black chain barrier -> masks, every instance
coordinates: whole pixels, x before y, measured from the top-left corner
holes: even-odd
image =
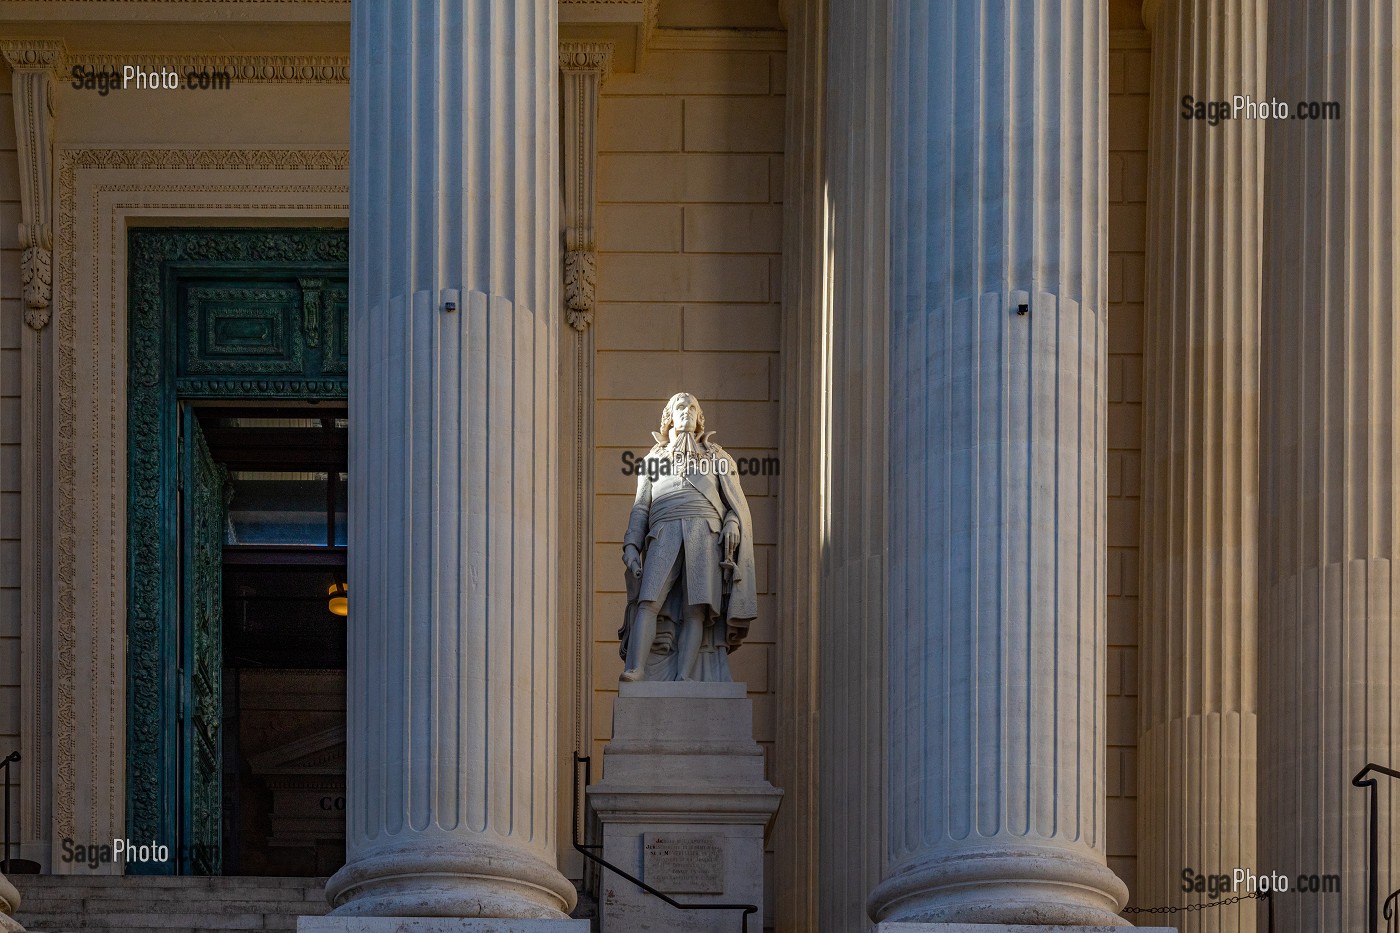
[[[1256,899],[1267,900],[1269,905],[1267,928],[1268,933],[1273,933],[1273,905],[1270,892],[1257,892],[1243,895],[1238,895],[1221,900],[1178,906],[1138,907],[1128,907],[1122,910],[1122,914],[1171,914],[1201,911],[1226,906],[1247,900]]]

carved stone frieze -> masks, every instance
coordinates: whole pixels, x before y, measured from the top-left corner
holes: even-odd
[[[181,72],[191,68],[227,75],[232,83],[271,83],[348,84],[350,63],[348,56],[250,55],[190,53],[173,55],[168,53],[95,52],[72,56],[73,62],[99,71],[118,69],[123,66],[147,59]]]

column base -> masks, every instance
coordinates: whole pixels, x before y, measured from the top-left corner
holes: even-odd
[[[901,920],[894,923],[879,923],[875,927],[875,933],[1116,933],[1122,926],[1030,926],[1025,923],[905,923]],[[1176,933],[1176,926],[1134,926],[1142,933]]]
[[[1104,864],[1071,848],[1007,843],[1002,847],[956,848],[905,865],[878,885],[868,899],[869,914],[877,923],[954,924],[1111,929],[1132,925],[1117,914],[1129,897],[1126,886]]]
[[[1090,926],[1058,926],[951,923],[884,922],[876,926],[875,933],[1115,933],[1122,927]],[[1175,927],[1133,927],[1141,933],[1178,933]]]
[[[332,917],[490,919],[565,921],[576,902],[577,891],[550,862],[535,853],[487,833],[440,833],[407,833],[355,854],[326,884]]]
[[[590,926],[589,920],[542,920],[382,917],[302,917],[298,919],[297,933],[588,933]]]

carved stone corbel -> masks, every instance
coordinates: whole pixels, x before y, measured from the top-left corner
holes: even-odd
[[[566,238],[564,264],[564,299],[567,318],[573,328],[581,332],[591,325],[596,303],[596,248],[594,240],[595,186],[597,153],[596,134],[599,91],[611,70],[613,44],[608,42],[569,42],[560,44],[560,61],[564,109],[563,126],[565,170],[564,191]]]
[[[53,100],[53,78],[62,61],[65,47],[58,40],[3,40],[0,50],[12,69],[12,88],[21,191],[21,218],[18,229],[22,249],[21,272],[26,323],[34,330],[42,330],[49,322],[52,293],[52,232],[51,221],[54,105]]]

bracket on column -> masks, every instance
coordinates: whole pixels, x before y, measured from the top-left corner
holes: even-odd
[[[18,232],[23,252],[21,262],[25,321],[33,330],[42,330],[49,321],[52,296],[52,232],[51,221],[54,106],[51,82],[64,57],[64,45],[56,40],[12,39],[0,42],[0,50],[13,71],[12,88],[21,191],[21,216]]]
[[[599,91],[611,70],[613,44],[609,42],[568,42],[560,45],[560,61],[564,108],[564,195],[565,215],[564,302],[568,321],[575,330],[584,331],[591,324],[595,308],[596,256],[594,237],[595,190],[597,151],[596,134]]]

